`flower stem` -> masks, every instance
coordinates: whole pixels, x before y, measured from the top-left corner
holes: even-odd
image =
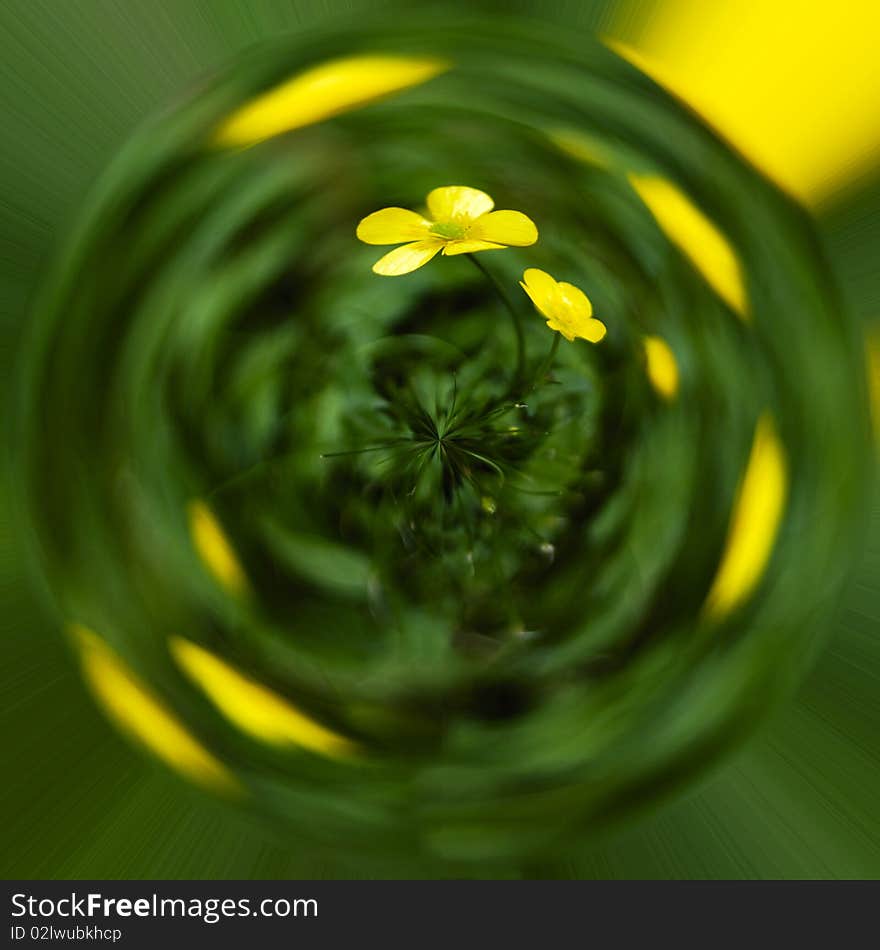
[[[536,388],[543,380],[549,371],[551,367],[560,343],[561,336],[558,332],[554,332],[550,350],[538,369],[531,387],[530,386],[529,392]]]
[[[491,284],[511,317],[516,341],[516,369],[512,389],[515,390],[519,388],[523,381],[525,369],[525,361],[526,357],[524,332],[520,315],[503,287],[497,279],[478,259],[475,254],[467,254],[474,265]]]

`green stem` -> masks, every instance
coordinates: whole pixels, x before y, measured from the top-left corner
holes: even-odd
[[[558,349],[561,337],[560,333],[554,332],[550,349],[547,355],[538,370],[529,391],[530,392],[536,388],[543,381],[550,369]]]
[[[520,315],[501,284],[495,277],[478,259],[475,254],[467,254],[474,265],[491,284],[510,315],[515,335],[517,355],[514,382],[511,388],[515,390],[521,386],[524,377],[526,356],[524,332]]]

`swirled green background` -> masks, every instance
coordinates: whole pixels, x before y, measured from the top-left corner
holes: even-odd
[[[6,750],[15,767],[5,791],[6,874],[56,876],[335,876],[363,872],[363,865],[351,861],[344,843],[319,858],[304,856],[259,823],[191,791],[136,756],[111,733],[87,700],[58,634],[56,618],[39,607],[39,593],[25,577],[21,550],[10,544],[3,563],[8,659],[4,662]],[[544,854],[538,866],[510,865],[510,872],[568,876],[875,876],[880,866],[876,797],[880,783],[877,692],[876,530],[861,568],[851,575],[834,638],[799,695],[737,759],[683,798],[609,838],[594,837],[562,862]],[[12,133],[4,150],[4,313],[10,346],[3,349],[11,369],[23,322],[47,261],[88,186],[139,120],[187,92],[193,82],[252,41],[338,18],[344,12],[304,6],[281,11],[268,4],[152,5],[139,11],[127,6],[82,3],[71,7],[8,4],[3,12],[6,81],[3,91]],[[847,305],[867,319],[878,312],[878,287],[870,263],[877,250],[877,190],[865,186],[832,205],[819,220],[820,237],[843,286]],[[598,28],[608,11],[598,6],[552,12],[552,17],[585,29]],[[397,860],[388,873],[426,873]],[[6,406],[15,414],[20,393],[11,392]],[[10,524],[19,527],[20,512],[8,510]],[[484,27],[491,31],[493,12],[487,7]]]

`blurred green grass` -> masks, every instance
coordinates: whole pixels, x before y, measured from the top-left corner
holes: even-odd
[[[152,0],[148,3],[42,0],[6,0],[0,12],[0,107],[5,133],[0,159],[0,355],[6,380],[13,375],[21,330],[44,267],[73,217],[85,191],[138,122],[196,85],[202,76],[257,40],[389,5],[372,3]],[[87,698],[52,617],[34,590],[15,540],[17,513],[11,509],[4,465],[0,513],[0,587],[3,597],[3,758],[10,764],[3,790],[2,874],[7,877],[336,877],[351,874],[344,854],[317,866],[278,846],[264,830],[189,789],[118,738]],[[626,831],[597,843],[574,864],[533,868],[533,874],[578,877],[880,877],[880,597],[880,509],[875,504],[867,553],[837,617],[833,638],[794,703],[779,712],[757,739],[702,786]],[[867,323],[880,317],[880,282],[875,263],[880,242],[880,185],[857,184],[822,214],[821,234],[853,307]],[[518,10],[586,28],[599,28],[609,4],[535,2],[514,4]],[[3,404],[8,423],[16,410],[9,390]],[[7,452],[15,453],[14,437],[7,439]],[[487,2],[487,13],[503,6]]]

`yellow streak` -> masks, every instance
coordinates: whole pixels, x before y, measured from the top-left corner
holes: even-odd
[[[869,329],[866,343],[867,359],[868,385],[875,440],[880,448],[880,324]]]
[[[251,145],[282,133],[318,122],[347,111],[361,107],[428,80],[450,68],[450,63],[434,58],[365,55],[333,60],[307,70],[245,104],[220,124],[214,135],[214,143],[222,147],[238,147]]]
[[[672,400],[678,392],[679,382],[679,373],[676,359],[670,347],[660,336],[646,336],[643,341],[646,357],[646,369],[649,380],[656,392],[667,400]]]
[[[744,319],[749,319],[749,308],[739,260],[729,241],[712,221],[675,185],[661,176],[630,174],[629,181],[656,219],[658,224],[672,242],[676,244],[719,295]]]
[[[206,504],[198,499],[189,503],[187,510],[190,534],[195,548],[203,563],[222,586],[238,596],[248,589],[247,578],[233,549],[219,523]]]
[[[548,131],[548,137],[560,150],[576,160],[604,169],[610,168],[611,162],[606,151],[598,141],[592,137],[577,130],[559,127]]]
[[[663,0],[656,14],[631,26],[638,19],[622,13],[608,45],[695,109],[759,168],[806,204],[815,204],[876,164],[880,153],[880,53],[880,4],[875,0],[850,0],[828,3],[817,0]]]
[[[80,625],[71,625],[70,632],[79,651],[84,678],[91,691],[110,719],[126,734],[143,745],[174,769],[192,781],[210,789],[228,794],[241,792],[240,785],[232,773],[188,732],[175,716],[142,684],[122,661],[95,633]]]
[[[771,554],[783,513],[787,494],[787,463],[783,447],[776,433],[773,418],[765,412],[758,421],[749,460],[737,493],[721,563],[704,606],[704,614],[713,619],[720,619],[741,603],[752,591],[761,577]]]
[[[169,644],[172,655],[183,670],[206,694],[219,711],[238,727],[257,739],[278,746],[295,744],[327,756],[339,758],[353,757],[358,749],[354,743],[321,725],[300,711],[291,703],[266,687],[245,676],[230,665],[205,649],[183,638],[173,637]]]

